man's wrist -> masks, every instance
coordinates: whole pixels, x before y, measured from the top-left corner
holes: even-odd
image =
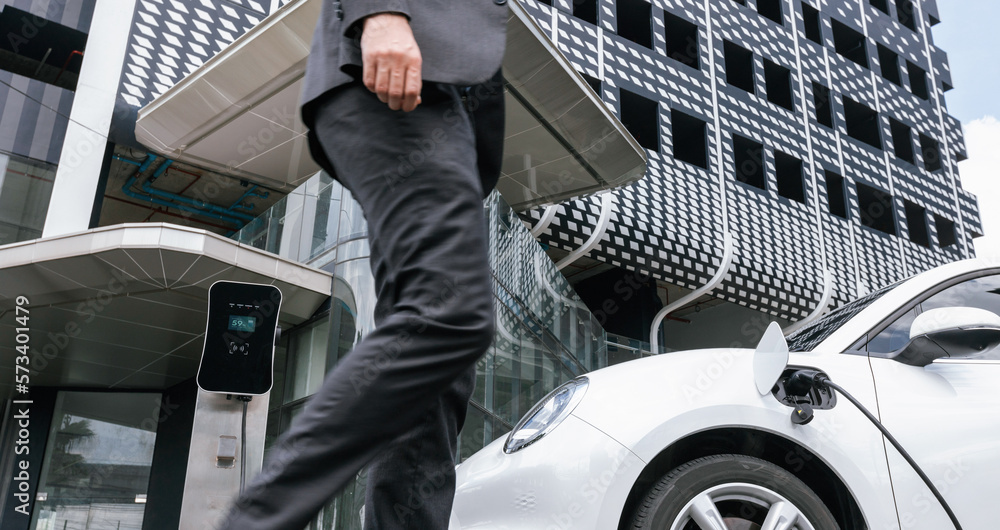
[[[362,19],[362,29],[367,30],[373,26],[386,27],[403,22],[409,24],[409,19],[405,14],[396,12],[383,12],[370,15]]]

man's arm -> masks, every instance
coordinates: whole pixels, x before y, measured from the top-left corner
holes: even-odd
[[[407,112],[414,110],[420,102],[422,57],[406,16],[398,13],[379,13],[367,17],[362,21],[363,27],[361,45],[363,68],[363,81],[366,87],[375,94],[393,110],[401,109]]]

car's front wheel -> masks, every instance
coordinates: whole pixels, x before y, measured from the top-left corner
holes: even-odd
[[[820,498],[803,482],[787,471],[767,461],[747,456],[729,454],[700,458],[679,466],[660,479],[650,490],[635,512],[631,529],[679,530],[835,530],[840,527]]]

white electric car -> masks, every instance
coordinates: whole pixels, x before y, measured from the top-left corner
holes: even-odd
[[[947,264],[867,295],[826,315],[785,340],[774,323],[755,350],[721,349],[678,352],[641,359],[599,370],[570,381],[539,402],[508,435],[500,438],[461,464],[450,528],[530,530],[595,529],[733,530],[770,529],[950,529],[956,526],[947,509],[966,530],[1000,528],[995,502],[1000,484],[1000,341],[1000,262],[977,259]],[[825,381],[841,387],[873,415],[913,461],[913,466],[852,400]]]

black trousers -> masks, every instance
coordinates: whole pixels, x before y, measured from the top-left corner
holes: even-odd
[[[376,328],[339,362],[273,450],[260,475],[250,484],[222,523],[222,529],[300,530],[368,464],[365,530],[402,528],[430,530],[447,528],[455,487],[454,464],[458,437],[475,381],[475,364],[491,344],[495,327],[487,226],[482,201],[497,182],[502,155],[503,127],[502,79],[498,75],[488,83],[468,89],[425,82],[421,104],[413,112],[392,111],[359,83],[339,88],[319,106],[313,128],[337,177],[360,204],[368,221],[371,262],[377,295]]]

